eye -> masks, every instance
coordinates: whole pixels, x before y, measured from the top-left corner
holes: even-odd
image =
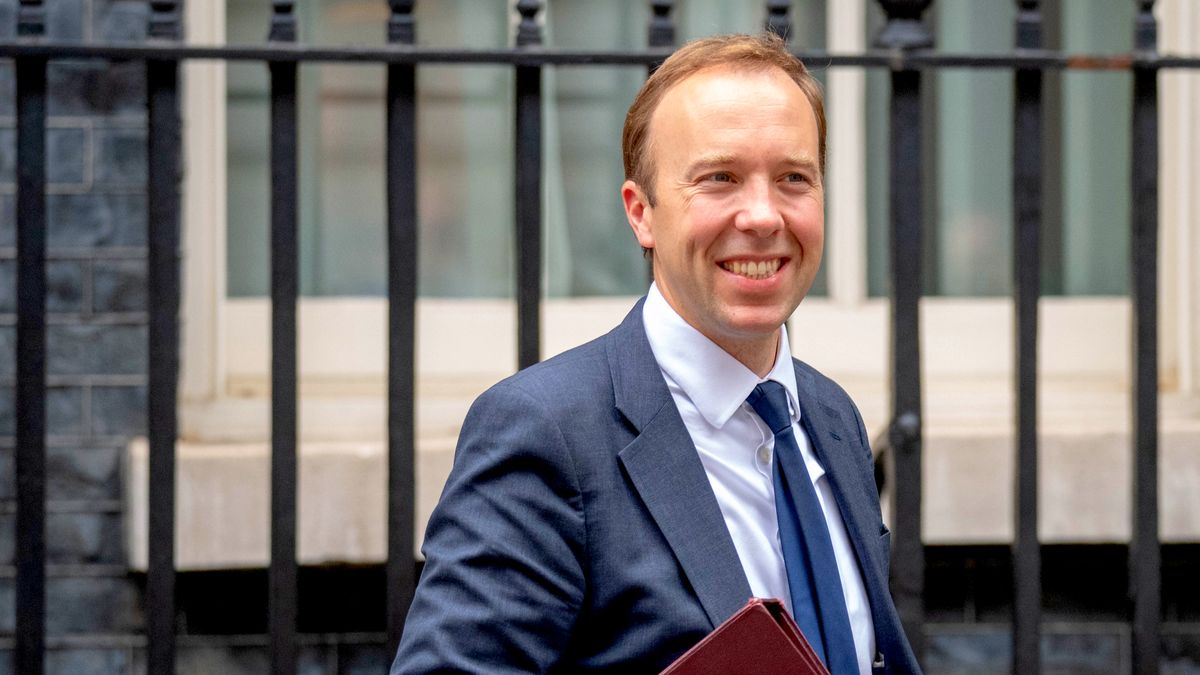
[[[723,172],[716,172],[709,175],[707,180],[714,182],[718,182],[725,183],[732,182],[732,177],[729,173]]]
[[[809,182],[807,176],[801,173],[797,172],[793,172],[785,175],[785,181],[791,183],[800,183]]]

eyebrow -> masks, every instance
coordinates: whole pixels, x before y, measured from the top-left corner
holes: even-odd
[[[709,155],[703,156],[688,165],[685,174],[689,176],[705,170],[733,163],[736,159],[734,155],[726,153],[717,153]]]
[[[702,156],[687,166],[686,175],[694,175],[698,172],[731,164],[737,161],[736,155],[725,153],[715,153],[710,155]],[[782,164],[815,172],[819,171],[816,160],[803,155],[791,155],[784,159]]]
[[[785,159],[784,164],[797,167],[816,172],[818,169],[818,165],[815,159],[801,155],[792,155]]]

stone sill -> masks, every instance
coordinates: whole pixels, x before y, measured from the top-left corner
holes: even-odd
[[[179,442],[176,447],[176,568],[182,570],[246,568],[266,567],[269,559],[270,519],[270,443],[219,444]],[[297,557],[301,564],[378,563],[386,559],[386,445],[381,442],[301,442],[298,465]],[[148,555],[148,441],[139,437],[128,445],[126,480],[127,549],[131,568],[146,570]],[[426,442],[417,454],[417,555],[425,527],[453,459],[453,438],[440,443]]]
[[[1040,538],[1044,543],[1123,543],[1130,539],[1132,466],[1129,435],[1128,395],[1118,390],[1070,387],[1079,394],[1065,395],[1048,386],[1042,400],[1039,474]],[[970,392],[933,388],[928,395],[923,465],[924,541],[928,544],[1005,544],[1011,542],[1014,462],[1011,397],[1006,387],[980,389],[977,382]],[[181,570],[264,567],[269,563],[269,442],[255,442],[180,441],[177,446],[176,563]],[[303,564],[378,563],[386,557],[386,447],[379,432],[366,432],[376,438],[302,438],[299,462],[298,559]],[[1200,403],[1192,396],[1162,395],[1160,431],[1160,538],[1165,542],[1200,542]],[[417,467],[416,556],[427,521],[451,466],[457,431],[470,397],[447,396],[420,414]],[[128,446],[125,496],[128,558],[133,569],[145,569],[147,557],[147,442],[139,438]],[[847,382],[872,430],[882,428],[884,391]]]

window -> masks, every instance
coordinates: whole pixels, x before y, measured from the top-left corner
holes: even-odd
[[[195,544],[180,555],[180,566],[251,566],[265,561],[268,517],[262,500],[269,430],[269,305],[265,293],[266,251],[238,259],[266,235],[266,169],[265,118],[249,84],[263,72],[236,73],[237,65],[196,61],[185,64],[185,279],[180,468],[199,488],[181,495],[181,539]],[[379,560],[382,541],[386,311],[373,250],[382,240],[382,170],[380,161],[382,68],[308,65],[302,67],[305,220],[304,295],[300,302],[301,481],[317,479],[302,491],[301,560]],[[1011,534],[1011,437],[1012,308],[1007,293],[1010,74],[952,70],[929,75],[932,174],[927,199],[932,293],[923,302],[925,535],[928,542],[1004,542]],[[1042,428],[1047,443],[1043,537],[1055,541],[1120,540],[1128,525],[1121,473],[1106,470],[1099,481],[1087,468],[1128,465],[1129,300],[1119,295],[1125,274],[1128,75],[1069,73],[1047,80],[1047,144],[1063,148],[1061,161],[1047,148],[1046,283],[1041,332]],[[502,67],[420,67],[422,279],[418,313],[418,531],[439,494],[466,407],[479,391],[515,369],[515,313],[511,295],[511,71]],[[620,172],[615,140],[624,110],[642,75],[637,68],[565,68],[545,70],[547,297],[543,310],[543,352],[548,356],[612,328],[642,290],[644,267],[623,222],[616,193]],[[878,113],[887,93],[886,72],[855,68],[815,69],[825,79],[829,122],[825,292],[804,301],[792,322],[793,353],[834,376],[857,400],[872,438],[885,428],[888,412],[888,306],[880,238],[888,221],[877,200],[886,193],[886,120]],[[1200,381],[1200,218],[1193,193],[1200,170],[1200,74],[1171,72],[1160,75],[1162,294],[1163,470],[1186,482],[1164,488],[1164,539],[1194,539],[1186,495]],[[642,1],[549,0],[547,41],[606,47],[643,45],[646,8]],[[430,44],[494,46],[509,44],[511,24],[500,3],[418,2],[419,36]],[[809,0],[792,8],[798,42],[850,54],[866,49],[874,0]],[[943,49],[1007,50],[1012,5],[941,0],[931,17]],[[325,0],[299,5],[308,40],[381,42],[386,3]],[[1047,35],[1072,50],[1122,50],[1129,21],[1091,16],[1086,0],[1047,1]],[[202,45],[241,40],[262,41],[267,19],[262,2],[252,11],[234,3],[186,3],[189,40]],[[690,0],[676,7],[680,38],[760,25],[758,4]],[[1163,52],[1200,54],[1200,13],[1192,0],[1159,0]],[[235,503],[249,495],[242,549],[212,536],[208,506]],[[323,528],[321,514],[345,514],[353,501],[357,520]],[[145,499],[132,496],[130,528],[145,522]],[[146,467],[136,451],[130,454],[131,477]],[[1075,515],[1084,510],[1108,515],[1084,524]],[[971,33],[979,22],[998,29],[991,33]]]
[[[426,297],[511,297],[513,289],[512,74],[505,66],[422,66],[418,86],[420,265],[420,293]],[[646,269],[615,194],[622,178],[619,140],[624,113],[646,74],[638,67],[565,67],[545,69],[544,199],[547,295],[553,297],[641,295],[647,282]],[[314,65],[301,66],[300,113],[301,290],[304,296],[378,296],[384,294],[384,221],[383,66]],[[228,66],[228,292],[231,297],[261,297],[268,292],[268,76],[261,63]],[[644,42],[646,9],[640,0],[603,3],[558,0],[544,10],[546,44],[606,48],[634,48]],[[508,45],[511,11],[503,2],[481,5],[456,2],[417,4],[418,39],[423,44],[487,47]],[[386,7],[368,0],[323,0],[303,5],[299,17],[305,41],[328,44],[382,44]],[[688,3],[679,9],[680,34],[686,38],[723,30],[753,31],[761,24],[763,9],[751,3],[731,4],[711,1]],[[261,3],[227,0],[227,39],[232,43],[259,43],[267,31],[267,17]],[[797,18],[808,46],[820,47],[824,23]]]
[[[433,66],[419,68],[420,271],[419,370],[422,380],[466,397],[515,368],[512,293],[512,73],[506,66]],[[384,359],[382,66],[305,64],[301,69],[302,391],[310,403],[336,394],[360,401],[364,415],[352,425],[311,413],[300,416],[311,434],[381,434]],[[215,433],[203,423],[222,400],[249,399],[251,412],[225,415],[221,433],[263,437],[268,376],[266,73],[260,64],[188,64],[188,222],[219,225],[189,228],[188,309],[185,397],[198,401],[190,430],[201,437]],[[1011,72],[946,70],[927,76],[930,174],[927,198],[930,296],[925,303],[925,370],[933,378],[978,378],[1003,392],[1011,370],[1010,205]],[[1047,181],[1043,372],[1048,379],[1124,384],[1128,370],[1128,302],[1125,298],[1128,202],[1128,74],[1073,73],[1047,75]],[[639,68],[559,67],[544,72],[546,291],[543,353],[553,354],[610,328],[644,289],[646,268],[625,225],[616,191],[622,177],[617,139],[626,106],[644,75]],[[875,430],[884,423],[887,359],[886,71],[816,68],[826,83],[830,122],[826,257],[819,289],[797,312],[793,334],[797,353],[848,383]],[[1164,242],[1181,244],[1164,263],[1164,376],[1166,382],[1195,387],[1196,312],[1187,290],[1197,256],[1186,210],[1164,220]],[[644,43],[647,8],[640,0],[611,3],[552,0],[544,12],[546,43],[598,47],[635,47]],[[510,44],[511,7],[455,1],[417,4],[418,38],[424,44],[494,46]],[[874,1],[811,2],[794,6],[795,44],[853,53],[867,47],[880,19]],[[1013,6],[942,0],[928,17],[945,51],[1006,51],[1011,41],[1012,24]],[[1077,52],[1128,49],[1132,9],[1096,15],[1085,1],[1046,2],[1048,44]],[[326,0],[302,5],[302,40],[320,43],[382,43],[387,4],[355,0]],[[261,42],[269,19],[260,3],[230,0],[188,10],[194,42]],[[756,30],[763,18],[762,5],[696,0],[675,9],[680,40],[724,30]],[[1173,98],[1165,85],[1163,138],[1185,137],[1195,95]],[[1164,165],[1163,204],[1171,208],[1195,171],[1186,154]]]
[[[939,296],[1007,296],[1011,294],[1011,168],[1013,76],[1009,70],[946,69],[925,78],[927,191],[924,196],[929,225],[926,248],[926,293]],[[1044,172],[1043,294],[1078,296],[1121,296],[1128,292],[1130,125],[1131,76],[1127,73],[1049,71],[1044,75]],[[875,69],[868,74],[869,287],[871,296],[886,296],[888,280],[888,73]],[[1057,0],[1043,3],[1045,47],[1081,53],[1117,53],[1131,50],[1134,6],[1122,4],[1100,13],[1087,1]],[[965,0],[940,0],[929,14],[938,49],[955,52],[1008,52],[1012,44],[1013,25],[1016,9],[1013,3],[976,3]],[[866,30],[873,37],[885,18],[873,2]]]

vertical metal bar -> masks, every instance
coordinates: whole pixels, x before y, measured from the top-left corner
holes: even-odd
[[[541,66],[519,64],[516,68],[515,155],[515,205],[518,331],[518,367],[523,368],[540,361],[540,315],[542,272],[541,176],[542,160]],[[518,0],[516,8],[520,15],[516,38],[517,48],[538,46],[543,42],[537,16],[542,7],[542,0]]]
[[[648,46],[652,48],[672,47],[676,40],[676,30],[672,16],[672,12],[675,4],[673,0],[650,0],[651,14],[648,25]],[[648,73],[652,74],[663,61],[657,60],[648,66]]]
[[[891,312],[892,402],[893,417],[889,431],[889,442],[894,453],[895,483],[893,518],[896,532],[895,558],[892,568],[897,607],[915,653],[922,654],[924,608],[923,599],[925,570],[921,523],[922,434],[919,323],[919,303],[922,286],[921,267],[923,240],[920,167],[921,157],[920,73],[916,71],[892,72],[890,179],[892,302]]]
[[[1041,202],[1042,196],[1042,72],[1036,68],[1016,69],[1013,147],[1013,199],[1014,227],[1013,252],[1017,426],[1017,469],[1015,481],[1015,520],[1013,549],[1014,567],[1013,644],[1012,672],[1017,674],[1040,673],[1041,563],[1037,524],[1038,503],[1037,368],[1038,305],[1041,283],[1040,251],[1042,216]],[[1017,50],[1038,49],[1042,44],[1042,27],[1039,0],[1018,0],[1015,41]]]
[[[891,317],[892,394],[893,417],[889,430],[889,440],[894,457],[895,481],[893,514],[895,539],[892,579],[897,608],[915,654],[920,658],[923,653],[924,593],[925,564],[921,525],[921,451],[922,441],[919,321],[919,303],[922,287],[923,222],[921,169],[923,165],[922,151],[921,72],[913,70],[899,70],[891,73],[892,90],[890,116],[890,202],[891,220],[890,240],[892,296]],[[888,18],[875,43],[884,48],[908,50],[932,46],[933,36],[920,18],[930,1],[879,0]]]
[[[297,400],[296,321],[298,286],[297,151],[297,62],[270,62],[271,88],[271,236],[272,365],[271,546],[269,589],[270,662],[273,675],[292,675],[297,669],[296,621],[298,598],[296,548],[297,466]],[[296,38],[296,21],[291,0],[274,0],[269,39],[273,42],[294,42]]]
[[[790,41],[792,30],[792,24],[790,16],[791,0],[767,0],[766,5],[767,11],[764,26],[765,30],[782,38],[785,42]]]
[[[676,37],[676,29],[671,15],[674,7],[674,0],[650,0],[651,14],[648,25],[648,46],[653,47],[668,47],[674,45]],[[651,66],[651,72],[655,69]]]
[[[1158,533],[1158,367],[1157,341],[1158,265],[1158,108],[1157,71],[1153,66],[1135,66],[1133,72],[1131,242],[1131,269],[1134,312],[1133,345],[1134,356],[1133,415],[1135,469],[1133,490],[1134,506],[1130,569],[1133,598],[1133,670],[1140,675],[1159,672],[1161,613],[1161,554]],[[1152,54],[1157,51],[1157,26],[1152,11],[1155,0],[1138,0],[1134,45],[1136,52]]]
[[[415,484],[415,339],[418,272],[417,245],[418,235],[417,198],[415,66],[411,64],[389,64],[387,79],[387,163],[389,347],[388,410],[388,554],[386,563],[388,655],[396,652],[416,584],[414,558]],[[415,43],[414,0],[390,0],[388,43],[411,45]]]
[[[16,439],[15,467],[17,496],[16,512],[15,669],[21,675],[40,675],[44,669],[46,593],[45,555],[46,479],[45,465],[46,399],[46,345],[45,341],[46,303],[46,213],[45,186],[46,152],[46,59],[34,57],[16,58],[17,176],[17,266],[16,389],[15,393]],[[18,32],[21,37],[44,36],[45,12],[41,0],[21,0],[18,11]]]
[[[152,675],[169,675],[175,672],[175,445],[177,429],[176,406],[179,362],[180,252],[180,183],[181,135],[178,84],[178,61],[152,60],[146,64],[148,120],[148,266],[147,285],[149,310],[147,427],[149,444],[149,529],[146,604],[146,626],[148,642],[147,669]],[[148,29],[150,39],[178,41],[182,34],[176,0],[152,0]]]
[[[663,48],[675,45],[676,39],[676,29],[672,15],[675,4],[673,0],[650,0],[651,13],[648,25],[648,46],[652,48]],[[645,254],[644,257],[647,286],[654,278],[653,261],[651,255]],[[657,59],[648,65],[648,75],[652,75],[662,63],[664,59]]]

